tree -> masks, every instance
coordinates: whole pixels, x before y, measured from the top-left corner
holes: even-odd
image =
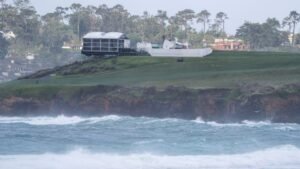
[[[158,10],[156,16],[155,16],[158,20],[161,25],[165,26],[167,19],[168,21],[168,16],[166,11]]]
[[[101,24],[100,17],[99,17],[96,15],[97,7],[90,5],[86,7],[86,9],[89,16],[89,19],[88,17],[91,26],[90,30],[93,31],[101,31],[100,28]]]
[[[7,4],[6,5],[6,0],[0,0],[0,6],[1,4],[0,11],[0,30],[4,30],[3,29],[5,26],[4,20],[5,16],[4,17],[5,12],[4,9]]]
[[[193,10],[189,9],[185,9],[185,10],[180,11],[176,14],[176,18],[177,22],[179,25],[184,27],[184,30],[186,35],[185,35],[187,40],[189,40],[188,34],[189,30],[191,27],[189,22],[192,22],[195,17],[195,12]]]
[[[268,47],[277,47],[286,42],[288,38],[286,34],[282,31],[279,30],[280,26],[280,25],[279,21],[274,18],[268,18],[266,22],[261,24],[259,23],[253,23],[247,22],[243,25],[237,30],[236,37],[240,38],[247,42],[253,50],[254,49]]]
[[[139,17],[139,18],[136,23],[139,30],[139,33],[142,38],[143,41],[148,41],[152,42],[157,43],[161,42],[161,34],[162,34],[161,30],[161,25],[155,16],[150,15],[149,13],[145,11],[143,15],[144,16]]]
[[[40,39],[42,44],[43,44],[43,47],[53,53],[57,53],[61,52],[64,42],[70,40],[73,36],[72,29],[67,25],[66,25],[62,22],[61,21],[56,12],[54,13],[49,13],[43,16],[42,18],[43,22],[42,31],[41,30],[42,35]]]
[[[202,23],[203,25],[203,31],[205,35],[206,32],[206,26],[210,21],[209,17],[212,15],[206,10],[202,10],[201,12],[197,14],[197,23]]]
[[[17,8],[11,5],[7,4],[4,3],[1,9],[0,16],[1,14],[1,22],[2,22],[0,26],[1,26],[0,29],[5,30],[12,30],[17,27],[18,27],[17,19],[18,17],[18,12]],[[3,0],[2,2],[4,2]]]
[[[225,22],[228,18],[229,19],[226,13],[222,12],[218,12],[220,13],[217,13],[216,18],[216,23],[222,26],[222,33],[224,37],[226,33],[225,32]]]
[[[288,31],[286,31],[290,34],[292,34],[292,23],[290,21],[289,17],[285,17],[282,22],[282,26],[283,28],[288,27]]]
[[[281,45],[285,42],[288,41],[288,37],[284,32],[284,31],[279,30],[281,27],[281,25],[279,21],[275,18],[268,18],[265,23],[261,24],[262,30],[263,28],[263,34],[262,36],[263,40],[261,41],[265,42],[263,44],[264,47],[277,47]]]
[[[22,8],[27,8],[30,3],[30,0],[13,0],[13,2],[17,8],[21,9]]]
[[[158,10],[156,16],[155,16],[158,21],[159,25],[160,23],[161,29],[161,33],[165,38],[165,31],[166,21],[168,21],[168,16],[166,11]]]
[[[0,59],[2,59],[7,55],[8,51],[9,43],[4,37],[2,32],[0,32]]]
[[[38,40],[41,23],[39,19],[39,14],[38,16],[37,12],[33,6],[31,6],[29,0],[15,0],[14,3],[15,5],[8,14],[12,17],[8,19],[8,26],[9,30],[12,30],[16,35],[17,33],[17,39],[15,43],[21,51],[36,47],[38,43]]]
[[[169,25],[167,26],[167,30],[168,36],[170,39],[174,39],[175,34],[179,29],[179,25],[176,17],[174,16],[170,16],[172,17],[169,17],[168,21]]]
[[[297,24],[300,22],[300,14],[296,11],[291,11],[289,15],[289,16],[284,19],[283,24],[285,26],[290,26],[288,27],[292,28],[292,36],[293,34],[292,41],[292,46],[296,45],[295,44],[295,32]]]
[[[102,5],[97,8],[96,13],[96,14],[101,21],[101,31],[107,31],[105,32],[115,31],[124,32],[128,32],[131,30],[128,30],[132,22],[130,13],[122,6],[122,5],[118,4],[110,8],[106,5]]]
[[[265,23],[266,24],[273,28],[278,29],[281,27],[280,21],[279,21],[275,18],[268,18]]]
[[[71,4],[70,8],[73,12],[73,14],[69,17],[71,17],[70,21],[69,21],[71,25],[75,26],[74,22],[76,23],[76,27],[73,27],[76,29],[76,33],[77,33],[79,41],[81,40],[81,35],[80,24],[81,20],[82,16],[81,18],[81,12],[80,14],[82,7],[82,5],[78,3],[75,3]]]
[[[58,17],[60,22],[63,22],[67,15],[67,10],[68,12],[69,8],[61,7],[56,7],[54,14],[58,16],[56,17]]]

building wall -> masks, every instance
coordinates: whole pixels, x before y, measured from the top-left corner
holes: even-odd
[[[95,52],[119,52],[120,47],[121,48],[124,48],[125,44],[123,39],[84,39],[83,48],[84,51]]]
[[[214,44],[211,44],[211,46],[214,50],[231,51],[242,51],[249,50],[249,46],[245,44],[242,40],[237,40],[231,39],[233,40],[225,39],[216,39]]]

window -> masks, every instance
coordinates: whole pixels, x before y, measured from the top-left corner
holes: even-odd
[[[119,48],[124,48],[124,40],[119,40]]]
[[[100,43],[100,39],[93,39],[93,41],[92,39],[93,43]]]
[[[100,47],[93,47],[92,50],[95,51],[100,51]]]
[[[111,41],[110,46],[112,48],[117,48],[118,46],[118,41]]]
[[[91,43],[93,41],[90,39],[83,39],[84,43]]]
[[[88,47],[84,46],[83,49],[83,51],[91,51],[91,47]]]
[[[104,43],[108,43],[110,41],[107,39],[102,39],[101,42]]]
[[[91,45],[94,47],[100,47],[100,42],[95,42]]]
[[[101,50],[101,52],[108,52],[110,50],[108,48],[102,47]]]

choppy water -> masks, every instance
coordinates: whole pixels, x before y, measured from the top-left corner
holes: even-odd
[[[246,121],[240,124],[220,124],[212,122],[206,123],[201,120],[190,121],[175,119],[133,118],[131,117],[109,116],[98,118],[88,118],[59,116],[59,117],[13,118],[0,117],[0,169],[300,169],[300,124],[274,124],[267,122],[250,122]]]

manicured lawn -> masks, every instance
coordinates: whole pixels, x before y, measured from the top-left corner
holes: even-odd
[[[159,88],[163,88],[167,86],[183,86],[191,88],[233,88],[239,84],[257,84],[273,86],[281,86],[287,84],[300,82],[300,54],[278,53],[256,52],[215,52],[211,55],[204,58],[187,58],[181,63],[177,62],[175,58],[128,57],[121,57],[117,59],[100,59],[86,62],[61,69],[53,74],[39,79],[15,81],[1,85],[0,89],[28,88],[33,89],[37,87],[42,88],[47,88],[51,85],[51,90],[56,87],[83,86],[108,85],[116,85],[133,87],[155,86]]]

